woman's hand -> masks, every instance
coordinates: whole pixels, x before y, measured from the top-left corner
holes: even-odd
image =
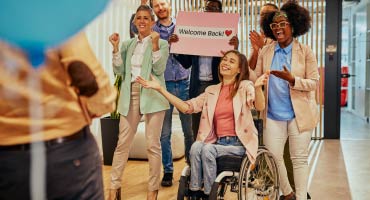
[[[139,76],[135,79],[135,83],[136,82],[142,85],[144,88],[157,90],[158,91],[162,88],[158,80],[156,80],[156,79],[151,73],[150,78],[152,80],[146,80],[144,79],[140,76]]]
[[[160,34],[158,32],[154,31],[152,31],[150,35],[150,36],[152,40],[152,47],[153,45],[152,51],[155,52],[159,50],[159,44]]]
[[[260,87],[266,84],[267,84],[268,79],[270,74],[270,71],[267,71],[259,77],[255,82],[254,84],[255,88]]]
[[[258,52],[258,50],[262,48],[264,45],[264,40],[265,38],[263,34],[259,34],[259,33],[255,31],[251,31],[249,34],[249,39],[250,39],[253,50]]]
[[[120,38],[118,33],[112,33],[114,34],[110,35],[109,40],[113,47],[113,53],[117,53],[119,51],[119,47],[117,46],[119,46]]]
[[[295,78],[290,72],[284,64],[282,71],[278,70],[272,70],[270,73],[284,80],[288,81],[291,86],[294,86],[295,82]]]

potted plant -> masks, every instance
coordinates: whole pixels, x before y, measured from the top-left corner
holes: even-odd
[[[112,112],[110,116],[106,117],[100,119],[101,127],[102,143],[103,153],[103,157],[104,165],[112,165],[112,161],[114,152],[117,145],[119,130],[119,121],[120,115],[117,110],[117,106],[118,107],[117,105],[116,107],[115,111]],[[122,80],[122,76],[118,75],[116,75],[115,81],[114,85],[117,90],[117,94],[116,105],[118,104],[118,102],[120,91]]]

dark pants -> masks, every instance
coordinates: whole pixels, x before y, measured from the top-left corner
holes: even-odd
[[[284,152],[283,157],[284,157],[284,161],[286,168],[289,182],[293,190],[295,190],[294,180],[293,171],[293,166],[292,161],[290,157],[289,144],[289,138],[286,143],[284,148]]]
[[[174,107],[171,103],[170,105],[170,109],[166,111],[164,119],[163,124],[160,141],[161,141],[162,155],[162,162],[164,170],[164,173],[173,173],[174,169],[173,164],[173,160],[171,146],[172,124],[172,115]],[[189,158],[189,153],[191,146],[193,143],[192,121],[191,115],[186,114],[179,112],[179,116],[181,123],[184,136],[185,148],[185,159],[188,160]],[[178,81],[166,81],[166,85],[167,91],[184,101],[189,100],[189,80],[180,80]]]
[[[201,114],[201,111],[200,113],[196,113],[192,114],[192,127],[194,139],[195,142],[197,137],[199,126]],[[200,81],[200,84],[198,88],[196,96],[198,96],[203,93],[208,86],[213,85],[213,83],[211,82],[204,81]]]
[[[63,143],[45,147],[46,155],[46,166],[45,195],[47,199],[85,199],[104,200],[102,177],[102,167],[101,158],[95,141],[88,128],[84,128],[85,132],[83,136],[74,140]],[[24,200],[31,199],[30,188],[30,169],[31,163],[30,154],[30,150],[0,150],[0,200],[4,200],[8,199],[15,200]]]

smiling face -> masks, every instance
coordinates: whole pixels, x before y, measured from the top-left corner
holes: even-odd
[[[153,20],[152,17],[149,11],[143,10],[139,10],[136,14],[135,20],[135,24],[137,28],[139,35],[143,36],[144,37],[148,36],[151,32],[152,26],[154,22],[154,18]]]
[[[275,16],[270,26],[270,27],[274,35],[280,46],[280,47],[284,48],[289,45],[292,41],[293,39],[292,32],[292,28],[288,20],[285,16],[281,15],[276,17]]]
[[[220,74],[223,78],[224,80],[227,79],[232,80],[230,79],[235,79],[235,78],[240,72],[240,61],[239,56],[235,53],[231,52],[226,54],[225,54],[220,63]]]
[[[161,20],[169,18],[170,14],[170,7],[168,1],[169,0],[153,0],[152,2],[153,10],[158,19]]]

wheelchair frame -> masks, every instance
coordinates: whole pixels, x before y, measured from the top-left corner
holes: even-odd
[[[244,156],[239,171],[223,171],[218,174],[210,192],[209,199],[210,200],[226,199],[225,195],[229,189],[232,192],[237,193],[238,200],[252,200],[256,199],[267,200],[279,200],[279,175],[275,157],[267,150],[263,144],[262,138],[263,136],[263,125],[261,119],[255,119],[254,122],[258,131],[259,145],[255,164],[253,164],[248,160],[247,156]],[[178,191],[177,200],[190,199],[189,195],[190,171],[190,166],[186,166],[182,171]]]

